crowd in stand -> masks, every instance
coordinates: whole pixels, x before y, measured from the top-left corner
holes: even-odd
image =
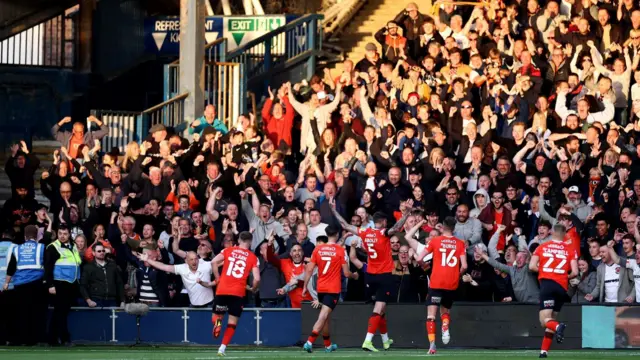
[[[467,242],[468,271],[460,280],[459,300],[493,302],[539,302],[537,275],[528,270],[529,257],[536,247],[550,239],[553,225],[560,222],[569,230],[566,240],[580,256],[580,275],[570,283],[571,302],[634,303],[640,301],[640,87],[640,2],[634,0],[513,1],[494,1],[487,7],[442,5],[435,16],[426,15],[414,2],[374,35],[379,44],[367,43],[365,59],[345,59],[341,74],[328,70],[301,83],[272,84],[260,114],[242,115],[227,127],[210,104],[184,135],[155,124],[144,141],[129,143],[123,151],[100,148],[107,129],[100,119],[89,117],[93,131],[67,117],[54,126],[51,133],[63,146],[52,154],[54,164],[35,179],[40,163],[24,142],[14,145],[5,168],[11,182],[13,196],[4,205],[0,246],[0,314],[29,314],[14,326],[9,320],[0,323],[0,342],[35,344],[39,333],[53,345],[70,342],[65,319],[71,305],[98,307],[140,302],[152,306],[211,307],[216,284],[210,261],[222,249],[233,245],[241,232],[250,231],[261,274],[259,290],[247,293],[247,307],[299,307],[302,301],[318,302],[312,285],[303,299],[301,275],[318,239],[339,233],[340,243],[347,248],[352,271],[364,268],[367,257],[358,235],[345,231],[335,212],[356,228],[372,227],[374,216],[386,216],[390,225],[406,216],[403,230],[391,238],[397,285],[393,298],[398,302],[424,302],[430,273],[430,262],[418,258],[410,244],[414,240],[423,244],[440,234],[444,217],[456,217],[455,236]],[[362,276],[358,280],[344,279],[341,301],[371,301]],[[36,181],[50,202],[50,208],[34,201]],[[47,332],[42,319],[48,301],[55,309]],[[420,231],[407,231],[422,222]]]

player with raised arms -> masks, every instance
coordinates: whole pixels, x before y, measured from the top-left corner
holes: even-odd
[[[362,349],[366,351],[379,352],[372,344],[373,337],[378,330],[381,335],[384,350],[388,350],[393,342],[389,337],[387,331],[387,323],[385,313],[387,303],[394,288],[395,282],[392,273],[395,267],[392,256],[390,238],[402,228],[411,212],[407,211],[393,227],[387,230],[387,218],[384,213],[376,212],[373,216],[374,228],[361,229],[348,223],[335,209],[335,201],[331,200],[331,207],[333,214],[337,218],[343,229],[360,237],[363,249],[367,252],[368,257],[367,268],[367,285],[371,294],[375,294],[375,303],[373,311],[368,323],[368,328],[365,340],[362,345]],[[412,208],[413,202],[409,200],[408,206]]]
[[[214,301],[212,321],[213,325],[213,336],[218,339],[222,326],[222,320],[226,311],[229,315],[222,342],[218,351],[218,356],[225,356],[225,351],[235,332],[238,320],[242,314],[244,299],[246,294],[247,279],[251,272],[253,276],[252,292],[258,288],[260,280],[259,261],[256,255],[250,250],[253,236],[249,231],[244,231],[239,234],[238,246],[226,248],[213,259],[212,269],[218,284]],[[222,265],[222,275],[218,270]]]
[[[434,237],[417,257],[423,260],[427,255],[432,254],[432,268],[427,299],[427,316],[426,325],[428,337],[430,343],[429,354],[434,355],[436,351],[436,325],[435,320],[440,307],[442,326],[442,342],[447,345],[450,340],[449,326],[450,322],[450,312],[461,275],[467,270],[466,245],[465,241],[452,236],[456,225],[456,219],[448,216],[443,222],[442,235]],[[415,233],[425,223],[422,221],[407,232],[406,237],[412,238]]]
[[[306,267],[304,281],[303,296],[306,294],[309,281],[316,267],[318,268],[317,292],[319,302],[322,304],[320,313],[311,334],[302,348],[311,354],[313,344],[321,332],[322,333],[326,352],[332,352],[337,349],[337,345],[331,343],[329,330],[330,318],[331,313],[337,305],[340,296],[342,283],[341,272],[348,278],[358,280],[358,273],[352,273],[349,269],[347,261],[346,253],[343,247],[337,244],[338,236],[338,231],[334,228],[330,227],[326,229],[327,236],[320,235],[316,240],[317,243],[310,260]]]
[[[540,358],[546,358],[553,339],[555,333],[557,343],[562,343],[564,339],[564,332],[566,324],[557,322],[557,316],[562,307],[567,294],[569,280],[579,274],[578,270],[577,257],[574,246],[565,242],[566,228],[561,223],[553,226],[552,240],[538,246],[531,258],[529,266],[530,270],[537,273],[540,284],[540,307],[539,316],[540,324],[545,328],[545,332],[541,348]]]

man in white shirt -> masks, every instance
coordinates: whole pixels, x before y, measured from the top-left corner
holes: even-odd
[[[614,242],[610,240],[609,244],[600,247],[600,254],[602,261],[597,269],[597,284],[593,291],[589,294],[585,295],[585,299],[589,301],[596,299],[601,303],[634,303],[636,296],[632,271],[628,271],[626,267],[621,265],[616,261],[618,258],[613,249]]]
[[[310,222],[308,226],[308,237],[313,244],[316,245],[316,238],[321,235],[326,236],[326,232],[327,224],[321,222],[321,215],[319,209],[313,209],[310,211],[309,218]]]
[[[215,286],[215,281],[211,282],[211,274],[212,272],[211,263],[200,259],[195,252],[187,252],[186,263],[178,265],[167,265],[154,260],[148,259],[147,254],[140,255],[140,260],[146,262],[151,266],[159,270],[175,274],[181,276],[184,287],[187,291],[192,308],[200,308],[209,307],[213,301],[213,292],[212,287]]]
[[[621,266],[629,270],[632,274],[634,282],[635,292],[635,302],[640,304],[640,244],[635,245],[636,249],[635,258],[630,258],[618,257],[613,248],[613,244],[610,245],[611,250],[610,250],[613,261],[617,263]]]

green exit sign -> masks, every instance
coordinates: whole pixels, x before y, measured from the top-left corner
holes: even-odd
[[[230,19],[228,25],[229,30],[232,31],[255,31],[255,19]]]

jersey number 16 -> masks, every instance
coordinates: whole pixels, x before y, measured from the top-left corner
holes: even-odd
[[[448,250],[446,249],[441,248],[440,251],[442,253],[441,262],[441,266],[444,267],[456,267],[458,264],[458,259],[455,255],[455,250],[446,251]]]

